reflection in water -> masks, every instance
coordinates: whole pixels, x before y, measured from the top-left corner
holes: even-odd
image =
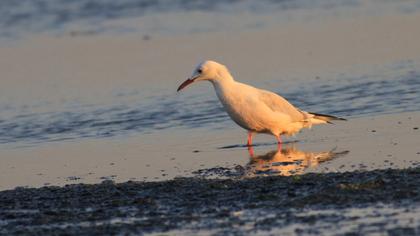
[[[249,148],[250,162],[246,166],[244,176],[249,177],[263,175],[278,175],[287,176],[299,174],[303,174],[307,168],[316,167],[321,163],[328,161],[348,153],[350,151],[335,152],[335,150],[320,152],[305,152],[296,148],[293,144],[284,148],[280,146],[277,150],[269,152],[263,155],[254,155],[254,151],[252,147]]]

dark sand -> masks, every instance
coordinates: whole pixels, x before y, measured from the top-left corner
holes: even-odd
[[[387,233],[391,235],[414,235],[420,231],[420,182],[420,167],[402,170],[378,170],[363,172],[355,172],[320,174],[312,173],[299,176],[285,177],[264,177],[249,179],[212,180],[196,178],[183,178],[160,182],[129,182],[117,184],[110,181],[92,185],[80,184],[62,187],[20,188],[0,192],[0,235],[39,235],[52,234],[56,235],[123,234],[167,233],[172,234],[199,234],[235,235],[261,233],[260,234],[360,234]]]

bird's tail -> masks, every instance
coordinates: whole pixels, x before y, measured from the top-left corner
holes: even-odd
[[[321,124],[322,123],[328,123],[332,124],[331,120],[332,121],[336,120],[347,121],[346,119],[330,115],[315,113],[309,112],[309,114],[313,115],[312,119],[319,120]],[[322,122],[323,121],[325,122]]]

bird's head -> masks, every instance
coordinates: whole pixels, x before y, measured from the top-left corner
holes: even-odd
[[[214,61],[209,60],[199,64],[194,70],[190,78],[189,78],[185,81],[178,87],[177,91],[181,90],[190,84],[194,82],[206,80],[211,82],[214,83],[219,81],[228,80],[234,80],[225,66],[219,63]]]

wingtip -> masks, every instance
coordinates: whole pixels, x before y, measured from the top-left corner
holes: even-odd
[[[322,118],[321,119],[326,121],[335,120],[347,121],[347,119],[335,116],[323,114],[310,112],[308,113],[311,114],[318,118]]]

